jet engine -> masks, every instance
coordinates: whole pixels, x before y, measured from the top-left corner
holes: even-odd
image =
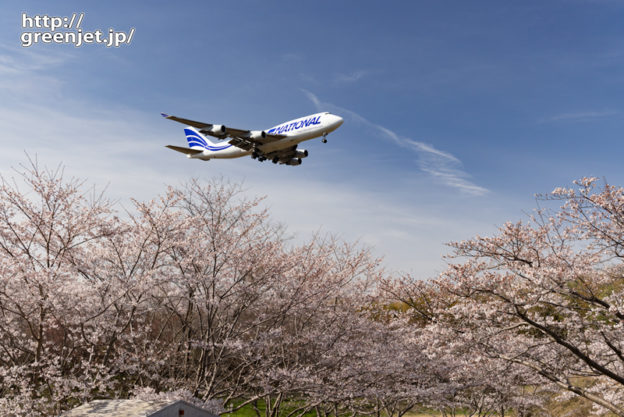
[[[301,158],[292,158],[286,163],[287,165],[296,166],[301,164]]]
[[[304,149],[300,149],[295,151],[295,157],[300,159],[308,156],[308,151]]]
[[[206,129],[209,133],[214,135],[217,136],[225,136],[226,132],[226,126],[224,125],[213,125],[210,129]]]
[[[254,140],[255,140],[263,138],[266,138],[266,132],[264,131],[251,131],[250,133],[249,131],[248,138]]]

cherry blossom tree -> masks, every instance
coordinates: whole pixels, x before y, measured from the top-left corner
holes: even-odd
[[[135,201],[125,212],[77,179],[65,179],[62,169],[46,170],[33,162],[19,171],[16,179],[0,179],[0,415],[48,416],[95,398],[169,398],[179,395],[223,412],[252,406],[260,417],[300,417],[314,409],[318,417],[366,415],[400,417],[417,405],[435,408],[445,415],[503,416],[512,409],[516,416],[545,414],[543,402],[563,392],[583,397],[595,404],[594,413],[624,414],[624,356],[622,352],[624,316],[624,189],[583,178],[574,189],[558,189],[542,200],[564,202],[559,210],[540,209],[527,223],[507,223],[495,237],[480,237],[452,244],[455,252],[448,270],[434,281],[389,277],[367,250],[331,237],[313,236],[305,243],[295,244],[285,239],[284,228],[271,220],[260,199],[247,199],[239,186],[219,181],[192,181],[182,187],[171,187],[151,201]]]
[[[110,386],[113,376],[104,365],[93,360],[97,349],[94,340],[100,337],[100,329],[93,326],[94,320],[106,322],[110,313],[110,301],[114,296],[106,284],[91,281],[88,276],[93,266],[86,261],[98,252],[98,243],[122,231],[124,226],[112,215],[111,204],[99,195],[82,193],[80,180],[62,181],[62,170],[42,170],[34,163],[21,173],[21,178],[11,181],[3,177],[0,184],[0,320],[0,408],[5,415],[8,410],[19,415],[46,414],[51,411],[57,412],[63,400],[69,396],[80,398],[88,395],[89,390],[106,390]],[[17,184],[19,180],[28,191],[22,192]],[[56,404],[52,411],[49,404]]]
[[[134,201],[134,209],[119,213],[103,196],[85,192],[82,181],[64,178],[62,170],[47,171],[34,164],[23,169],[19,181],[2,180],[0,195],[0,414],[49,415],[93,398],[126,397],[135,393],[185,392],[204,401],[218,401],[232,410],[263,399],[267,416],[278,416],[285,400],[305,399],[296,414],[312,408],[327,398],[320,394],[326,373],[338,374],[333,346],[356,342],[355,336],[368,321],[362,314],[381,272],[378,263],[367,252],[334,239],[316,237],[303,245],[288,245],[282,227],[271,222],[258,199],[245,199],[238,186],[217,182],[203,184],[195,180],[181,188],[169,188],[165,194],[147,202]]]
[[[410,327],[417,329],[411,345],[405,347],[419,350],[424,356],[429,369],[428,391],[423,392],[419,403],[437,410],[445,416],[466,415],[476,416],[503,415],[511,409],[518,415],[537,415],[544,410],[544,400],[553,394],[549,386],[524,368],[488,355],[480,349],[474,337],[479,330],[476,323],[462,320],[453,310],[458,299],[435,281],[424,281],[407,276],[400,279],[384,280],[383,289],[388,301],[402,308],[395,308],[399,317]]]
[[[622,353],[624,314],[622,309],[624,298],[624,282],[621,263],[624,232],[624,189],[605,184],[601,189],[596,188],[597,181],[594,177],[579,180],[575,189],[557,189],[545,199],[565,202],[559,211],[541,209],[526,223],[507,223],[495,237],[477,237],[471,240],[453,244],[456,260],[436,283],[439,290],[450,297],[444,319],[447,326],[453,326],[460,334],[469,335],[472,344],[482,355],[523,367],[541,380],[594,402],[597,414],[607,411],[624,416],[624,357]]]

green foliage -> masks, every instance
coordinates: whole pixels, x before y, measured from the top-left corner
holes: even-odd
[[[255,409],[253,404],[248,404],[234,412],[221,414],[221,417],[258,417],[258,411],[260,416],[264,416],[266,405],[265,401],[262,399],[256,400]],[[301,401],[287,400],[281,404],[279,416],[287,416],[288,414],[302,405]],[[316,417],[315,411],[311,410],[304,414],[302,417]]]

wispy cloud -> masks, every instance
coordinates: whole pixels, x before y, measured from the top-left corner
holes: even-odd
[[[353,72],[345,74],[344,73],[340,73],[335,76],[335,80],[336,82],[345,84],[350,83],[354,83],[360,80],[370,73],[369,71],[363,70],[358,70]]]
[[[266,203],[274,219],[284,222],[296,243],[302,242],[315,233],[330,233],[348,241],[356,241],[370,248],[373,254],[384,258],[384,265],[392,271],[409,272],[423,278],[437,275],[444,270],[443,255],[448,254],[448,248],[443,242],[461,239],[476,234],[476,230],[490,230],[491,218],[485,219],[479,215],[468,218],[449,214],[447,210],[452,204],[442,204],[442,208],[433,210],[419,204],[413,204],[406,200],[404,195],[398,195],[389,190],[381,193],[344,184],[330,183],[306,178],[304,188],[299,177],[281,177],[277,180],[257,175],[248,175],[245,185],[256,192],[264,192],[267,196]],[[477,204],[481,204],[480,199],[471,199]],[[306,202],[302,212],[302,201]]]
[[[71,54],[57,51],[51,52],[44,49],[22,48],[0,44],[0,99],[9,100],[15,102],[15,97],[28,98],[27,103],[34,97],[48,97],[55,98],[62,92],[62,81],[57,77],[49,75],[50,70],[61,66],[72,58]]]
[[[461,161],[450,153],[437,149],[432,145],[401,136],[395,132],[381,125],[372,122],[353,111],[329,103],[323,102],[312,92],[302,89],[303,92],[319,111],[330,109],[347,117],[371,130],[379,133],[382,137],[393,142],[400,147],[408,149],[416,154],[419,168],[424,172],[430,175],[435,179],[445,185],[456,189],[464,193],[477,196],[485,195],[489,190],[470,181],[469,176],[463,169]]]
[[[583,122],[596,120],[597,119],[601,119],[621,114],[621,112],[616,110],[604,110],[600,111],[589,111],[568,113],[564,113],[560,114],[550,117],[547,121],[553,122],[564,121]]]

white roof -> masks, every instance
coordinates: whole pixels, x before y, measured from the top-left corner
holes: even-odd
[[[141,417],[173,415],[165,409],[176,404],[181,408],[192,411],[186,415],[215,416],[213,414],[187,402],[182,400],[175,401],[169,400],[151,401],[147,401],[135,399],[127,400],[95,400],[73,409],[65,412],[59,417]],[[165,414],[157,413],[165,410]],[[175,412],[176,417],[179,414]]]

